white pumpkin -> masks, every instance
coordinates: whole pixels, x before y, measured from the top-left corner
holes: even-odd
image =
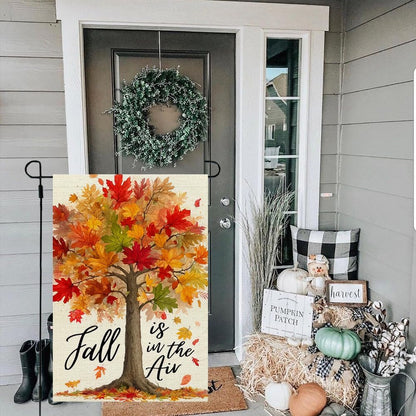
[[[297,338],[293,337],[294,338],[287,338],[286,340],[289,345],[294,346],[300,346],[302,341],[301,338]]]
[[[309,275],[307,271],[299,268],[298,269],[296,264],[295,267],[291,269],[286,269],[281,272],[278,277],[277,284],[278,290],[285,292],[306,295],[308,290],[308,286],[310,278],[308,277]]]
[[[305,347],[309,347],[314,345],[314,340],[311,338],[303,338],[301,344],[301,345]]]
[[[289,400],[293,392],[293,388],[290,384],[286,382],[278,383],[272,382],[267,385],[265,389],[265,399],[268,404],[275,409],[283,411],[289,409]]]

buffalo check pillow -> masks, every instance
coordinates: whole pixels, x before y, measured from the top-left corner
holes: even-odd
[[[291,230],[293,246],[293,259],[295,263],[297,262],[299,267],[303,269],[307,269],[307,257],[312,254],[322,254],[326,256],[329,261],[329,274],[332,279],[337,280],[358,280],[358,247],[360,230],[356,229],[347,231],[316,231],[305,229],[301,229],[291,225]]]

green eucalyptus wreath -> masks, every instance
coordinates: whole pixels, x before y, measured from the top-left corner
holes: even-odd
[[[109,111],[114,114],[114,133],[121,135],[121,142],[120,153],[133,156],[135,161],[140,160],[148,167],[160,167],[174,164],[176,160],[181,159],[186,153],[195,149],[199,141],[207,139],[208,123],[207,101],[197,89],[195,83],[176,69],[171,69],[145,68],[135,76],[130,84],[124,83],[121,89],[122,98]],[[180,126],[175,130],[163,135],[155,134],[153,127],[148,124],[149,109],[157,104],[176,105],[181,113],[179,120]]]

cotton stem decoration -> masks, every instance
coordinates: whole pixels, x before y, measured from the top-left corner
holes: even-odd
[[[399,322],[385,322],[387,313],[383,306],[382,302],[376,300],[372,305],[375,312],[374,316],[377,322],[373,329],[374,340],[372,341],[369,353],[369,356],[375,359],[375,373],[382,376],[388,377],[398,373],[406,368],[407,364],[412,364],[416,362],[416,346],[411,353],[407,351],[407,337],[409,325],[409,319],[404,318]]]
[[[265,193],[264,200],[261,204],[252,197],[249,204],[248,212],[240,212],[241,215],[239,223],[242,228],[247,244],[247,257],[251,281],[251,285],[253,328],[255,331],[259,331],[261,326],[261,318],[264,289],[272,288],[274,276],[274,270],[273,268],[280,259],[280,251],[281,239],[284,234],[289,217],[286,213],[290,210],[290,206],[294,196],[292,192],[281,189],[275,194]]]

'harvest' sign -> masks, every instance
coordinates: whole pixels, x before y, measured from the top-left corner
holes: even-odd
[[[314,299],[312,296],[306,296],[282,292],[281,291],[265,289],[264,292],[262,318],[262,325],[261,330],[262,332],[285,337],[300,338],[310,338],[311,332],[313,313],[312,306]]]
[[[331,281],[326,281],[327,287],[327,299],[329,304],[332,304],[348,306],[362,306],[367,304],[367,281],[360,280],[350,281]]]

